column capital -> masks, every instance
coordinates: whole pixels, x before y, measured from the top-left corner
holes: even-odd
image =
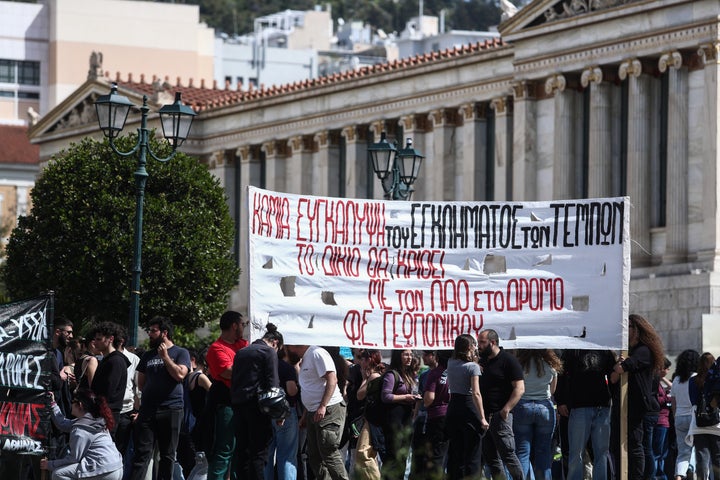
[[[602,69],[598,66],[592,66],[583,70],[580,78],[581,84],[583,88],[587,88],[591,83],[596,85],[602,83],[603,79],[603,73]]]
[[[315,145],[313,136],[309,135],[297,135],[288,139],[287,144],[291,151],[291,153],[300,152],[311,152],[315,150],[314,147]]]
[[[700,58],[702,63],[706,65],[717,63],[720,58],[720,41],[716,41],[711,43],[705,44],[700,46],[697,53]]]
[[[676,50],[672,50],[664,53],[661,55],[658,61],[658,67],[659,71],[663,73],[666,72],[669,67],[677,70],[681,68],[683,63],[683,59],[681,53]]]
[[[622,62],[619,67],[618,72],[620,80],[625,80],[629,76],[636,78],[640,76],[642,72],[642,64],[640,60],[636,58],[628,59]]]
[[[499,115],[509,114],[512,113],[512,99],[508,97],[498,97],[491,100],[490,107]]]
[[[351,143],[361,141],[367,141],[367,134],[368,130],[367,126],[353,125],[341,128],[341,135],[345,138],[347,142]]]
[[[478,102],[474,102],[461,105],[458,109],[458,113],[464,121],[471,121],[485,118],[486,114],[486,110],[489,106],[485,103]]]
[[[239,147],[235,151],[235,156],[239,159],[241,163],[246,163],[250,162],[251,158],[251,145],[244,145]]]
[[[408,132],[411,131],[424,132],[429,130],[428,119],[429,115],[417,114],[411,114],[400,117],[398,125],[402,126],[404,131]]]
[[[567,80],[563,74],[556,74],[547,78],[545,82],[545,91],[548,95],[552,95],[564,91],[567,85]]]
[[[283,156],[287,155],[287,142],[278,140],[271,140],[262,144],[261,149],[268,156]]]
[[[432,110],[429,114],[428,117],[431,122],[432,122],[433,126],[450,126],[458,124],[457,112],[455,109],[445,108],[443,109]]]
[[[513,82],[511,86],[511,92],[514,97],[516,101],[531,99],[535,98],[536,94],[536,84],[533,82],[524,80],[522,81]]]

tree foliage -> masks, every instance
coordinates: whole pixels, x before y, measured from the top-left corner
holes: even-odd
[[[129,314],[129,300],[134,238],[136,156],[120,157],[113,153],[106,140],[101,142],[86,139],[53,157],[32,189],[32,209],[29,215],[20,218],[7,246],[7,261],[3,274],[10,296],[16,299],[34,296],[44,291],[53,290],[56,296],[56,315],[62,314],[81,324],[89,320],[110,320],[125,324]],[[141,291],[141,323],[156,315],[168,316],[178,325],[191,329],[218,318],[226,306],[228,292],[236,282],[239,273],[230,252],[234,236],[233,227],[223,189],[205,167],[189,156],[179,153],[171,161],[164,163],[149,159],[147,164],[148,178],[145,196]],[[137,136],[118,140],[121,149],[130,150]],[[167,153],[167,145],[152,138],[152,150]]]
[[[333,21],[340,17],[347,21],[354,20],[364,22],[388,32],[399,32],[403,30],[407,21],[419,14],[419,1],[377,0],[329,0],[321,2],[310,0],[182,0],[164,0],[170,2],[200,5],[201,19],[219,32],[242,35],[253,31],[253,20],[258,17],[280,12],[287,9],[298,10],[310,10],[317,4],[331,6]],[[438,16],[445,10],[446,29],[475,30],[483,31],[500,22],[500,10],[495,0],[424,0],[423,14]]]

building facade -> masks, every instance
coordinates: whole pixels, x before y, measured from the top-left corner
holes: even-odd
[[[385,131],[391,139],[413,138],[415,147],[426,155],[413,199],[422,200],[542,200],[628,195],[631,200],[632,265],[630,311],[646,315],[662,335],[668,352],[673,355],[686,348],[720,351],[720,222],[718,176],[720,5],[716,0],[610,0],[588,3],[576,0],[536,0],[499,26],[502,39],[426,54],[327,77],[249,92],[235,92],[174,86],[200,112],[183,150],[200,158],[224,184],[237,225],[238,264],[246,271],[246,186],[253,185],[284,192],[363,198],[383,198],[380,186],[367,167],[366,147]],[[71,141],[84,136],[100,136],[94,118],[69,122],[108,89],[107,82],[91,79],[33,127],[31,137],[44,161]],[[119,90],[137,104],[146,93],[158,108],[163,92],[156,86],[120,78]],[[234,309],[246,307],[247,275],[242,275],[232,301]],[[131,132],[139,118],[133,117],[126,128]]]

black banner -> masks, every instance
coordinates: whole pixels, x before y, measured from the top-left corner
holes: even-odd
[[[50,432],[50,412],[47,393],[49,389],[52,366],[55,357],[52,353],[52,344],[49,332],[52,326],[53,297],[52,294],[29,300],[0,305],[0,451],[28,454],[42,454]]]

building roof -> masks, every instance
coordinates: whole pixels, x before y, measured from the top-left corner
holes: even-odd
[[[39,146],[31,144],[28,137],[28,130],[27,126],[0,125],[0,145],[2,145],[2,151],[0,154],[0,164],[14,164],[37,165],[39,162]]]
[[[124,80],[119,76],[114,80],[119,86],[151,96],[160,88],[181,93],[183,102],[191,107],[197,112],[236,104],[249,100],[274,97],[347,81],[428,64],[444,59],[452,59],[502,47],[508,45],[500,38],[492,38],[484,41],[401,59],[390,62],[363,67],[314,79],[307,79],[284,85],[255,88],[245,91],[219,88],[214,81],[212,88],[206,88],[203,81],[199,87],[194,86],[191,80],[189,85],[181,85],[179,77],[175,85],[169,84],[167,76],[163,84],[155,76],[150,83],[146,82],[145,76],[141,76],[140,81],[135,81],[131,76]]]

